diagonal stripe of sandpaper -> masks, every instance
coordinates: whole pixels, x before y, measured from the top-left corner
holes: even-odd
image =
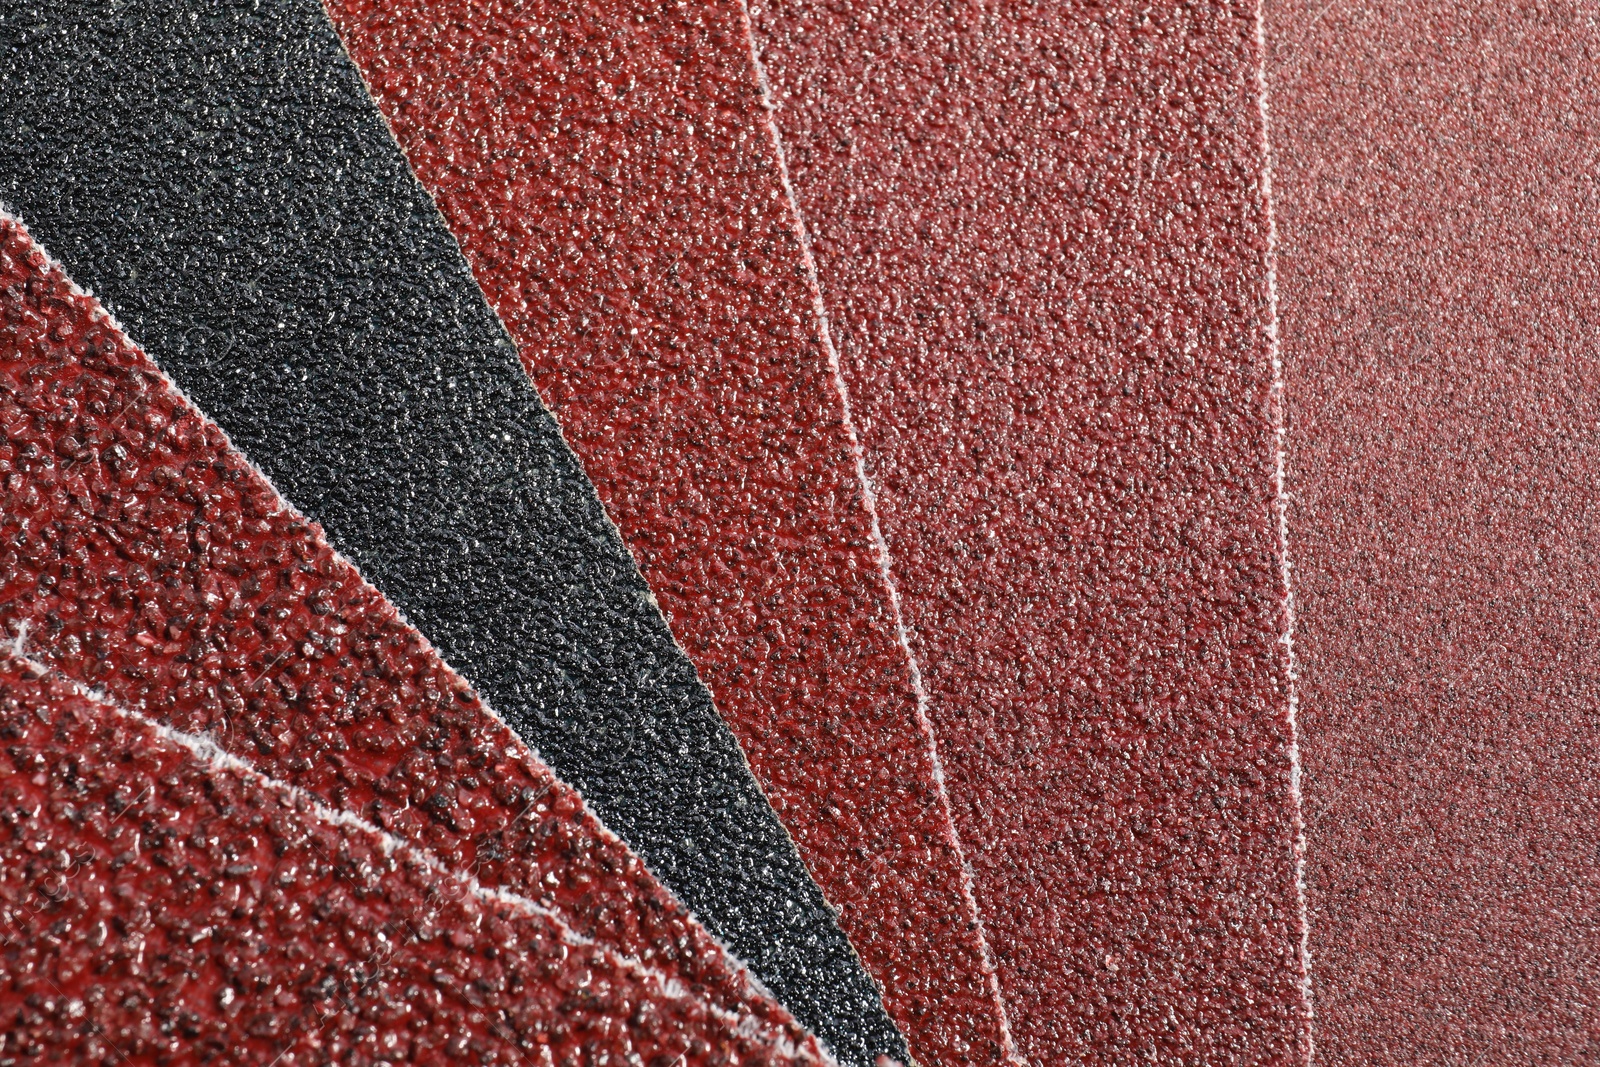
[[[644,1063],[824,1064],[814,1040],[782,1024],[758,1026],[691,996],[669,976],[576,933],[539,904],[444,870],[408,844],[254,771],[201,738],[180,734],[99,700],[24,660],[0,657],[0,972],[0,1054],[15,1062],[445,1063],[571,1063],[605,1058]]]
[[[826,353],[815,292],[758,86],[742,4],[726,0],[676,7],[634,1],[506,3],[485,11],[461,0],[335,1],[329,10],[415,171],[434,198],[669,618],[867,968],[915,1057],[925,1063],[997,1063],[1005,1057],[1004,1030],[912,674],[880,563],[842,399]]]
[[[1307,834],[1307,879],[1317,1064],[1600,1063],[1593,1007],[1600,995],[1600,644],[1593,621],[1600,606],[1596,428],[1600,423],[1600,87],[1594,76],[1600,45],[1594,5],[1566,3],[1332,5],[1275,0],[1266,5],[1282,349],[1288,410],[1291,524]]]
[[[0,80],[0,199],[11,202],[79,281],[94,289],[178,383],[439,649],[775,994],[853,1063],[900,1048],[878,996],[663,618],[426,194],[414,181],[320,7],[308,0],[52,5],[9,0],[0,10],[6,69]]]
[[[488,887],[528,896],[579,934],[661,971],[720,1010],[764,1020],[774,1009],[700,926],[443,662],[412,627],[324,540],[118,330],[95,301],[74,288],[14,221],[0,216],[0,470],[4,475],[0,528],[0,630],[34,657],[164,727],[212,739],[222,750],[328,805],[378,826]]]
[[[1300,961],[1292,723],[1276,510],[1278,503],[1256,4],[1037,3],[959,4],[905,0],[854,6],[819,0],[762,0],[751,13],[789,169],[871,477],[960,832],[1020,1054],[1033,1063],[1214,1062],[1279,1065],[1304,1054],[1307,1018]]]

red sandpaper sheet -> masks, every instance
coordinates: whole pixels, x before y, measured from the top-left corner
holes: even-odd
[[[1600,999],[1600,683],[1596,425],[1600,425],[1600,184],[1600,38],[1592,5],[1561,3],[1331,5],[1278,0],[1268,3],[1269,82],[1283,359],[1289,408],[1290,540],[1296,603],[1316,1062],[1331,1064],[1572,1064],[1600,1062],[1594,1006]]]
[[[916,1057],[928,1063],[999,1063],[1008,1043],[887,585],[802,246],[758,85],[742,4],[725,0],[676,6],[634,2],[508,3],[485,12],[462,0],[333,0],[328,8],[421,180],[427,185],[640,564],[678,639],[691,656],[884,998]]]
[[[903,0],[859,6],[809,0],[763,0],[751,13],[801,214],[806,224],[922,674],[960,838],[967,851],[1019,1051],[1032,1062],[1282,1064],[1304,1053],[1284,606],[1275,520],[1275,443],[1255,4],[1031,3],[960,5]]]
[[[578,934],[553,913],[523,897],[487,891],[470,878],[444,871],[413,847],[228,759],[207,740],[163,731],[144,717],[112,707],[35,665],[8,656],[0,661],[0,1052],[6,1062],[145,1063],[471,1063],[822,1064],[816,1045],[778,1022],[762,1027],[696,999],[668,975]]]
[[[229,445],[219,429],[191,407],[91,298],[76,290],[16,222],[0,215],[0,470],[7,504],[0,514],[0,629],[31,655],[132,710],[180,731],[211,737],[223,750],[333,807],[359,816],[491,887],[511,887],[559,915],[578,932],[665,972],[724,1011],[786,1021],[787,1013],[751,988],[747,976],[630,853],[440,659],[418,633]]]

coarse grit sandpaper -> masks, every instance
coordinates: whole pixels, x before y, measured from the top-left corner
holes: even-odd
[[[0,464],[7,506],[0,513],[0,628],[9,644],[127,708],[176,731],[208,737],[227,753],[331,806],[381,828],[488,887],[529,897],[581,935],[642,961],[724,1011],[764,1019],[777,1010],[688,914],[444,663],[383,597],[326,543],[118,331],[95,301],[73,288],[19,226],[0,217]]]
[[[460,0],[333,0],[328,9],[412,166],[437,203],[669,618],[871,975],[916,1058],[928,1064],[995,1063],[1006,1058],[1006,1036],[906,651],[872,537],[873,528],[798,229],[760,91],[742,4],[729,0],[661,5],[634,0],[509,2],[486,9]]]
[[[580,936],[538,904],[445,871],[412,847],[227,758],[207,740],[164,731],[137,714],[114,708],[28,662],[0,657],[0,893],[0,1056],[10,1062],[311,1064],[472,1062],[485,1065],[619,1060],[647,1064],[823,1064],[813,1039],[782,1023],[760,1028],[696,999],[659,971]]]
[[[1023,2],[983,6],[900,0],[850,6],[819,0],[761,0],[751,12],[792,182],[812,249],[930,708],[954,810],[1020,1053],[1032,1063],[1204,1062],[1279,1065],[1304,1055],[1307,1019],[1302,977],[1285,605],[1277,528],[1276,445],[1256,3]]]
[[[321,9],[309,0],[169,0],[145,5],[8,3],[0,7],[5,67],[0,76],[0,199],[17,209],[78,280],[96,292],[179,384],[479,690],[786,1005],[852,1063],[902,1049],[873,988],[666,624],[425,193],[414,181]]]
[[[1600,498],[1597,494],[1600,358],[1600,30],[1594,5],[1570,3],[1336,5],[1270,0],[1268,77],[1283,365],[1289,414],[1290,532],[1303,747],[1311,971],[1319,1065],[1600,1063],[1594,1006],[1600,999],[1600,637]]]

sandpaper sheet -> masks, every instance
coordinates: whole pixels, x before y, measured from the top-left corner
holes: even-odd
[[[1276,451],[1256,4],[1038,3],[951,5],[910,0],[851,6],[812,0],[759,0],[750,11],[797,202],[808,233],[913,644],[929,691],[932,722],[1019,1052],[1031,1062],[1284,1064],[1304,1054],[1306,1008],[1300,962],[1285,607],[1276,519]]]
[[[1600,45],[1593,6],[1565,3],[1324,5],[1270,0],[1268,68],[1283,360],[1289,411],[1290,536],[1297,621],[1315,1046],[1317,1064],[1578,1064],[1600,1059],[1593,1007],[1600,994],[1600,790],[1596,615],[1600,600],[1596,483],[1600,364],[1600,87],[1594,76]]]
[[[874,989],[664,620],[429,199],[413,178],[320,7],[308,0],[58,5],[11,1],[0,7],[4,75],[0,77],[0,200],[15,208],[78,281],[97,293],[175,381],[435,646],[788,1006],[853,1062],[900,1049]]]

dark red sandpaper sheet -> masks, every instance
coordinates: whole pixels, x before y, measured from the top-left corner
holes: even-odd
[[[697,999],[663,973],[576,934],[555,916],[522,898],[488,893],[470,879],[443,871],[417,850],[243,767],[202,739],[160,733],[150,720],[115,709],[37,665],[6,656],[0,665],[0,1056],[10,1062],[308,1064],[312,1063],[643,1064],[822,1064],[813,1041],[795,1042],[785,1026],[741,1027],[747,1021]]]
[[[928,1063],[999,1063],[1007,1040],[903,648],[871,535],[872,527],[797,228],[752,62],[741,3],[514,2],[483,11],[461,0],[332,0],[329,10],[417,173],[434,197],[661,604],[870,973],[916,1057]]]
[[[787,1023],[787,1013],[751,988],[747,976],[629,852],[478,698],[301,515],[295,514],[211,423],[191,407],[91,298],[77,291],[16,222],[0,215],[0,470],[6,507],[0,513],[0,630],[42,662],[165,726],[211,737],[225,751],[339,809],[359,816],[490,887],[511,887],[561,916],[574,930],[669,974],[722,1010]]]
[[[1255,4],[1023,3],[961,5],[901,0],[858,6],[810,0],[765,0],[751,9],[796,195],[807,228],[923,676],[952,800],[1020,1052],[1032,1062],[1284,1064],[1304,1054],[1305,1010],[1300,981],[1284,608],[1275,522],[1275,453]]]
[[[1600,383],[1600,38],[1592,5],[1561,3],[1331,5],[1270,0],[1267,27],[1282,346],[1289,409],[1290,535],[1296,601],[1316,1062],[1331,1064],[1572,1064],[1600,1062],[1594,1006],[1600,998],[1600,673],[1600,532],[1597,490]]]

